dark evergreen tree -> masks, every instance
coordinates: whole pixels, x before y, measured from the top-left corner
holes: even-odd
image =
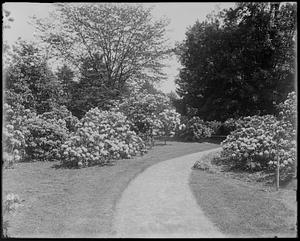
[[[178,48],[178,54],[183,67],[180,72],[179,78],[176,82],[178,86],[177,93],[182,97],[181,102],[186,108],[182,108],[183,114],[188,114],[189,110],[197,110],[193,113],[207,120],[224,120],[230,117],[243,116],[257,114],[273,114],[276,110],[276,104],[286,98],[288,92],[294,90],[295,66],[295,42],[296,20],[296,4],[284,4],[279,8],[278,4],[249,2],[237,4],[234,9],[225,10],[203,22],[197,22],[186,32],[186,40]]]

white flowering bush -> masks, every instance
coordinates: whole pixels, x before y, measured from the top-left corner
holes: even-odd
[[[86,114],[77,125],[77,131],[61,146],[62,164],[69,166],[77,166],[81,167],[99,164],[108,164],[112,159],[130,158],[138,154],[142,154],[146,151],[144,142],[131,128],[130,122],[127,119],[121,112],[111,111],[101,111],[97,108],[94,108],[89,111]]]
[[[296,126],[297,110],[297,97],[295,92],[290,92],[292,93],[289,93],[286,100],[278,105],[279,113],[279,119],[283,120],[282,121],[291,123],[293,126],[295,130]]]
[[[238,124],[236,129],[222,142],[223,149],[221,153],[221,158],[222,158],[233,167],[241,169],[262,170],[274,170],[277,166],[278,160],[280,167],[280,180],[284,181],[292,177],[294,169],[294,164],[296,160],[296,130],[293,122],[291,122],[296,114],[295,101],[296,100],[293,95],[289,95],[288,100],[278,106],[282,109],[278,119],[274,115],[256,116],[246,117],[241,119]]]
[[[12,214],[14,214],[18,207],[19,208],[21,205],[22,207],[21,200],[18,195],[13,193],[8,193],[10,194],[7,194],[5,199],[3,200],[2,209],[2,214],[3,222],[2,226],[3,234],[4,237],[8,237],[8,232],[9,222],[7,218],[6,220],[7,215]]]
[[[155,123],[154,128],[154,135],[159,136],[170,137],[174,137],[176,129],[179,128],[180,124],[180,114],[175,111],[177,110],[171,109],[166,109],[162,111],[164,112],[159,113],[158,116],[158,121]]]
[[[213,129],[209,127],[205,121],[196,116],[193,117],[189,119],[185,117],[182,118],[182,125],[180,125],[180,127],[178,131],[177,136],[185,141],[198,141],[202,139],[202,138],[206,138],[211,136],[213,132]]]
[[[150,140],[153,136],[157,135],[173,135],[174,127],[178,121],[178,114],[174,112],[170,106],[170,102],[166,96],[162,94],[150,94],[143,91],[135,92],[129,97],[123,100],[118,107],[118,110],[122,112],[129,119],[132,124],[132,129],[146,142]],[[168,121],[171,121],[172,123],[167,124]],[[169,114],[171,116],[166,116]]]
[[[26,161],[56,161],[60,160],[61,156],[60,152],[61,146],[65,140],[69,137],[69,132],[66,126],[65,120],[61,119],[56,119],[50,116],[39,115],[34,118],[30,119],[28,123],[27,128],[30,134],[26,137]]]
[[[17,105],[13,107],[5,103],[3,106],[4,117],[3,134],[2,139],[3,137],[3,161],[5,167],[12,167],[13,163],[23,161],[26,155],[25,149],[26,147],[26,138],[29,134],[27,127],[27,123],[29,119],[36,115],[28,109],[25,109],[22,105]]]
[[[40,117],[45,120],[52,119],[58,120],[56,121],[62,120],[64,121],[67,128],[70,132],[71,132],[76,130],[76,126],[79,122],[79,119],[70,112],[66,107],[67,106],[53,106],[51,111],[49,112],[44,112]]]

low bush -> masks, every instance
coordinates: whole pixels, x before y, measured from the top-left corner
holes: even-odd
[[[49,119],[54,119],[58,121],[60,120],[64,120],[67,128],[70,132],[72,132],[76,130],[76,126],[79,122],[79,119],[70,112],[66,107],[67,106],[54,106],[50,112],[46,112],[39,116],[41,117],[41,118],[46,120],[47,121]]]
[[[142,138],[147,145],[153,144],[153,137],[173,137],[178,126],[180,122],[180,115],[172,108],[170,100],[163,94],[158,93],[154,94],[151,94],[144,91],[135,92],[128,98],[124,99],[121,103],[117,105],[116,109],[124,114],[132,124],[131,128]]]
[[[237,127],[222,143],[223,150],[221,153],[221,158],[234,168],[245,170],[259,171],[260,170],[273,170],[276,168],[278,160],[280,167],[280,180],[285,181],[293,176],[296,159],[296,134],[295,127],[290,117],[295,115],[296,108],[287,106],[295,106],[293,99],[293,95],[289,95],[288,100],[284,102],[286,105],[282,103],[278,106],[290,110],[292,109],[293,114],[289,111],[281,111],[280,118],[277,119],[276,117],[272,115],[244,117],[238,122]],[[290,114],[290,116],[285,115],[284,113]]]
[[[221,129],[222,123],[218,121],[214,120],[215,121],[206,121],[206,125],[210,128],[212,129],[212,134],[217,135],[221,135],[222,133],[221,134]]]
[[[9,221],[6,217],[7,215],[12,214],[21,206],[22,206],[21,201],[21,200],[18,195],[17,195],[13,193],[9,193],[8,195],[7,193],[5,200],[3,200],[2,207],[2,218],[4,219],[4,216],[5,218],[5,219],[2,224],[3,235],[6,239],[8,236]]]
[[[286,100],[278,105],[279,115],[279,119],[283,121],[283,122],[287,122],[292,124],[294,129],[296,129],[297,110],[297,97],[295,92],[290,92],[292,93],[289,93]]]
[[[182,124],[178,130],[177,135],[179,138],[185,141],[198,141],[204,138],[210,137],[213,133],[213,129],[208,126],[205,122],[205,121],[195,116],[189,119],[187,117],[183,117],[181,121]]]
[[[60,152],[61,146],[65,140],[69,137],[69,132],[66,126],[66,122],[62,119],[57,120],[53,117],[46,115],[41,115],[31,119],[28,122],[27,128],[29,132],[26,138],[26,161],[55,161],[60,160],[61,157]]]
[[[224,122],[221,124],[219,131],[221,135],[229,135],[232,131],[236,130],[238,125],[241,120],[242,119],[238,119],[230,118],[228,119]]]
[[[25,147],[26,149],[26,137],[30,134],[27,128],[27,123],[29,119],[35,116],[35,113],[34,113],[28,109],[26,109],[21,105],[11,106],[5,103],[3,107],[4,116],[3,137],[2,135],[3,147],[3,159],[4,167],[12,167],[13,163],[23,161],[26,155]]]
[[[62,160],[62,164],[70,166],[88,166],[98,164],[106,164],[115,159],[130,158],[138,154],[142,154],[146,151],[144,142],[135,132],[130,129],[130,123],[127,119],[121,112],[109,111],[101,111],[97,108],[94,108],[89,111],[86,114],[77,125],[77,129],[75,133],[73,133],[69,140],[65,141],[61,148]]]
[[[176,129],[179,127],[180,123],[180,114],[178,113],[173,109],[165,109],[160,113],[158,115],[158,119],[154,126],[154,135],[157,136],[170,137],[174,137]]]

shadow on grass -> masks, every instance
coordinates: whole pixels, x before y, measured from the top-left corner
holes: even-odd
[[[51,166],[51,168],[58,169],[80,169],[89,167],[100,166],[114,166],[116,163],[116,161],[111,161],[107,163],[97,163],[90,165],[86,167],[81,167],[68,164],[64,163],[57,163]]]
[[[154,146],[168,146],[169,144],[169,146],[173,144],[167,142],[166,144],[164,143],[155,143]]]

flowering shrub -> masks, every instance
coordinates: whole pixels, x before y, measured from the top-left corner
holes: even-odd
[[[3,159],[5,167],[12,167],[13,163],[21,161],[25,158],[26,137],[29,133],[26,125],[29,119],[33,117],[36,114],[20,105],[17,105],[13,107],[5,103],[3,107],[4,115],[3,139]]]
[[[50,112],[46,112],[39,116],[43,119],[47,121],[49,119],[54,119],[58,121],[60,120],[64,120],[67,128],[71,132],[76,130],[76,126],[79,122],[78,118],[72,115],[72,113],[65,107],[67,106],[60,106],[56,107],[53,107],[51,111]]]
[[[70,137],[71,138],[63,143],[61,152],[63,157],[62,159],[62,163],[70,166],[87,166],[95,164],[107,164],[111,159],[130,158],[140,153],[143,154],[145,151],[145,146],[142,140],[134,131],[130,130],[130,123],[127,119],[121,112],[109,111],[101,111],[97,108],[94,108],[88,111],[77,126],[77,131]]]
[[[275,168],[278,160],[280,161],[280,164],[282,175],[280,175],[282,181],[288,178],[292,172],[296,156],[296,150],[295,131],[291,123],[279,120],[277,120],[273,115],[267,115],[263,116],[257,116],[245,117],[239,123],[236,130],[232,132],[222,143],[223,150],[220,155],[234,167],[237,167],[241,169],[262,170],[262,169]]]
[[[213,129],[208,126],[204,121],[198,117],[195,116],[190,119],[184,118],[182,118],[182,125],[181,125],[177,135],[180,139],[181,138],[186,141],[198,141],[203,138],[210,137],[213,132]]]
[[[158,121],[154,126],[154,135],[163,136],[167,137],[165,136],[173,137],[175,134],[176,129],[179,127],[180,123],[180,114],[178,113],[173,109],[165,109],[164,111],[158,114]]]
[[[220,131],[223,135],[229,135],[233,130],[234,132],[235,128],[236,130],[239,123],[240,121],[241,123],[241,119],[238,119],[230,118],[228,119],[224,122],[221,124]]]
[[[208,127],[212,129],[212,134],[216,134],[214,135],[220,134],[220,129],[222,125],[222,123],[218,121],[214,121],[216,120],[212,121],[207,121],[206,124]]]
[[[61,119],[58,120],[49,116],[40,115],[33,118],[29,120],[27,128],[30,133],[26,139],[26,161],[51,161],[60,160],[61,156],[60,153],[60,149],[63,142],[68,138],[69,134],[66,124],[65,120]]]
[[[132,128],[144,141],[148,141],[155,135],[173,134],[174,126],[176,126],[177,121],[178,117],[175,113],[170,107],[170,103],[168,99],[165,95],[161,94],[150,94],[142,91],[133,93],[129,98],[124,99],[122,103],[118,106],[118,110],[125,114],[132,124]],[[168,120],[174,122],[168,126],[166,123]],[[170,113],[169,117],[165,116]]]
[[[8,214],[13,214],[19,206],[23,206],[21,205],[21,201],[18,195],[12,193],[8,193],[10,194],[7,194],[6,198],[3,203],[2,208],[2,215],[5,216]],[[9,221],[4,219],[2,229],[3,229],[3,233],[4,237],[8,237],[8,233]]]
[[[296,97],[297,99],[296,94],[295,92],[290,92],[292,93],[289,93],[286,100],[278,105],[279,113],[279,119],[283,120],[282,121],[291,123],[293,126],[295,130],[296,126],[297,108]]]

